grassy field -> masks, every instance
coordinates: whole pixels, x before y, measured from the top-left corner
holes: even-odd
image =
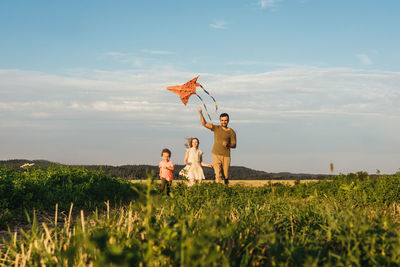
[[[233,186],[238,185],[245,186],[260,187],[279,184],[288,185],[294,185],[297,183],[308,183],[317,182],[320,180],[229,180],[229,186]],[[148,182],[145,180],[131,180],[132,183],[138,183],[145,184]],[[180,183],[184,183],[184,181],[180,180],[174,180],[172,184],[174,186]],[[204,180],[203,183],[214,183],[214,180]],[[160,181],[156,179],[156,183],[160,183]]]
[[[0,217],[8,227],[24,221],[29,227],[9,231],[1,243],[0,250],[0,266],[208,266],[400,266],[400,175],[382,175],[375,179],[363,174],[337,176],[330,180],[287,185],[279,183],[268,186],[228,186],[212,183],[206,183],[188,188],[184,183],[176,182],[170,197],[160,194],[158,180],[149,178],[146,182],[132,183],[110,177],[101,172],[72,168],[64,168],[42,171],[22,172],[0,169]],[[34,211],[48,212],[49,216],[38,220]],[[25,220],[18,211],[25,211]]]

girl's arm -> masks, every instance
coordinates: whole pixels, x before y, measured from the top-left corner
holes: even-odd
[[[208,167],[212,167],[212,164],[207,164],[203,162],[202,161],[201,166]]]
[[[174,169],[174,165],[170,160],[170,164],[167,165],[166,168],[171,171],[175,170]]]
[[[208,164],[204,163],[202,159],[202,155],[200,155],[200,160],[201,166],[208,167],[212,167],[212,164]]]
[[[184,164],[187,165],[188,164],[189,150],[186,150],[186,152],[184,160]]]

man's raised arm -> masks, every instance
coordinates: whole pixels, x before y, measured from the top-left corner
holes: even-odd
[[[209,123],[206,122],[202,113],[202,111],[201,107],[198,107],[198,109],[200,116],[201,124],[205,127],[211,130],[213,127],[213,125]]]

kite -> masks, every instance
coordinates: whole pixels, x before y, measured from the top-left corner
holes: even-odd
[[[169,90],[179,95],[184,105],[187,105],[187,103],[191,95],[195,94],[201,101],[204,107],[211,122],[212,122],[211,116],[208,112],[207,108],[201,96],[196,93],[196,88],[199,87],[203,89],[205,93],[207,93],[213,100],[215,104],[215,111],[217,114],[218,106],[218,105],[216,101],[212,95],[206,90],[204,88],[201,84],[197,82],[198,76],[191,80],[186,83],[182,85],[171,86],[167,87],[167,90]]]

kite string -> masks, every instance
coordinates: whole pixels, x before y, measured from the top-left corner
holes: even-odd
[[[200,86],[204,91],[205,92],[212,98],[215,104],[215,109],[216,107],[215,111],[217,115],[218,113],[217,114],[218,109],[218,105],[216,101],[212,95],[211,97],[211,95],[208,91],[204,89],[204,88],[200,83]]]
[[[200,96],[201,95],[199,95],[196,93],[195,93],[201,101],[204,107],[209,118],[212,124],[212,120],[210,115],[208,111],[204,101],[203,100]]]

